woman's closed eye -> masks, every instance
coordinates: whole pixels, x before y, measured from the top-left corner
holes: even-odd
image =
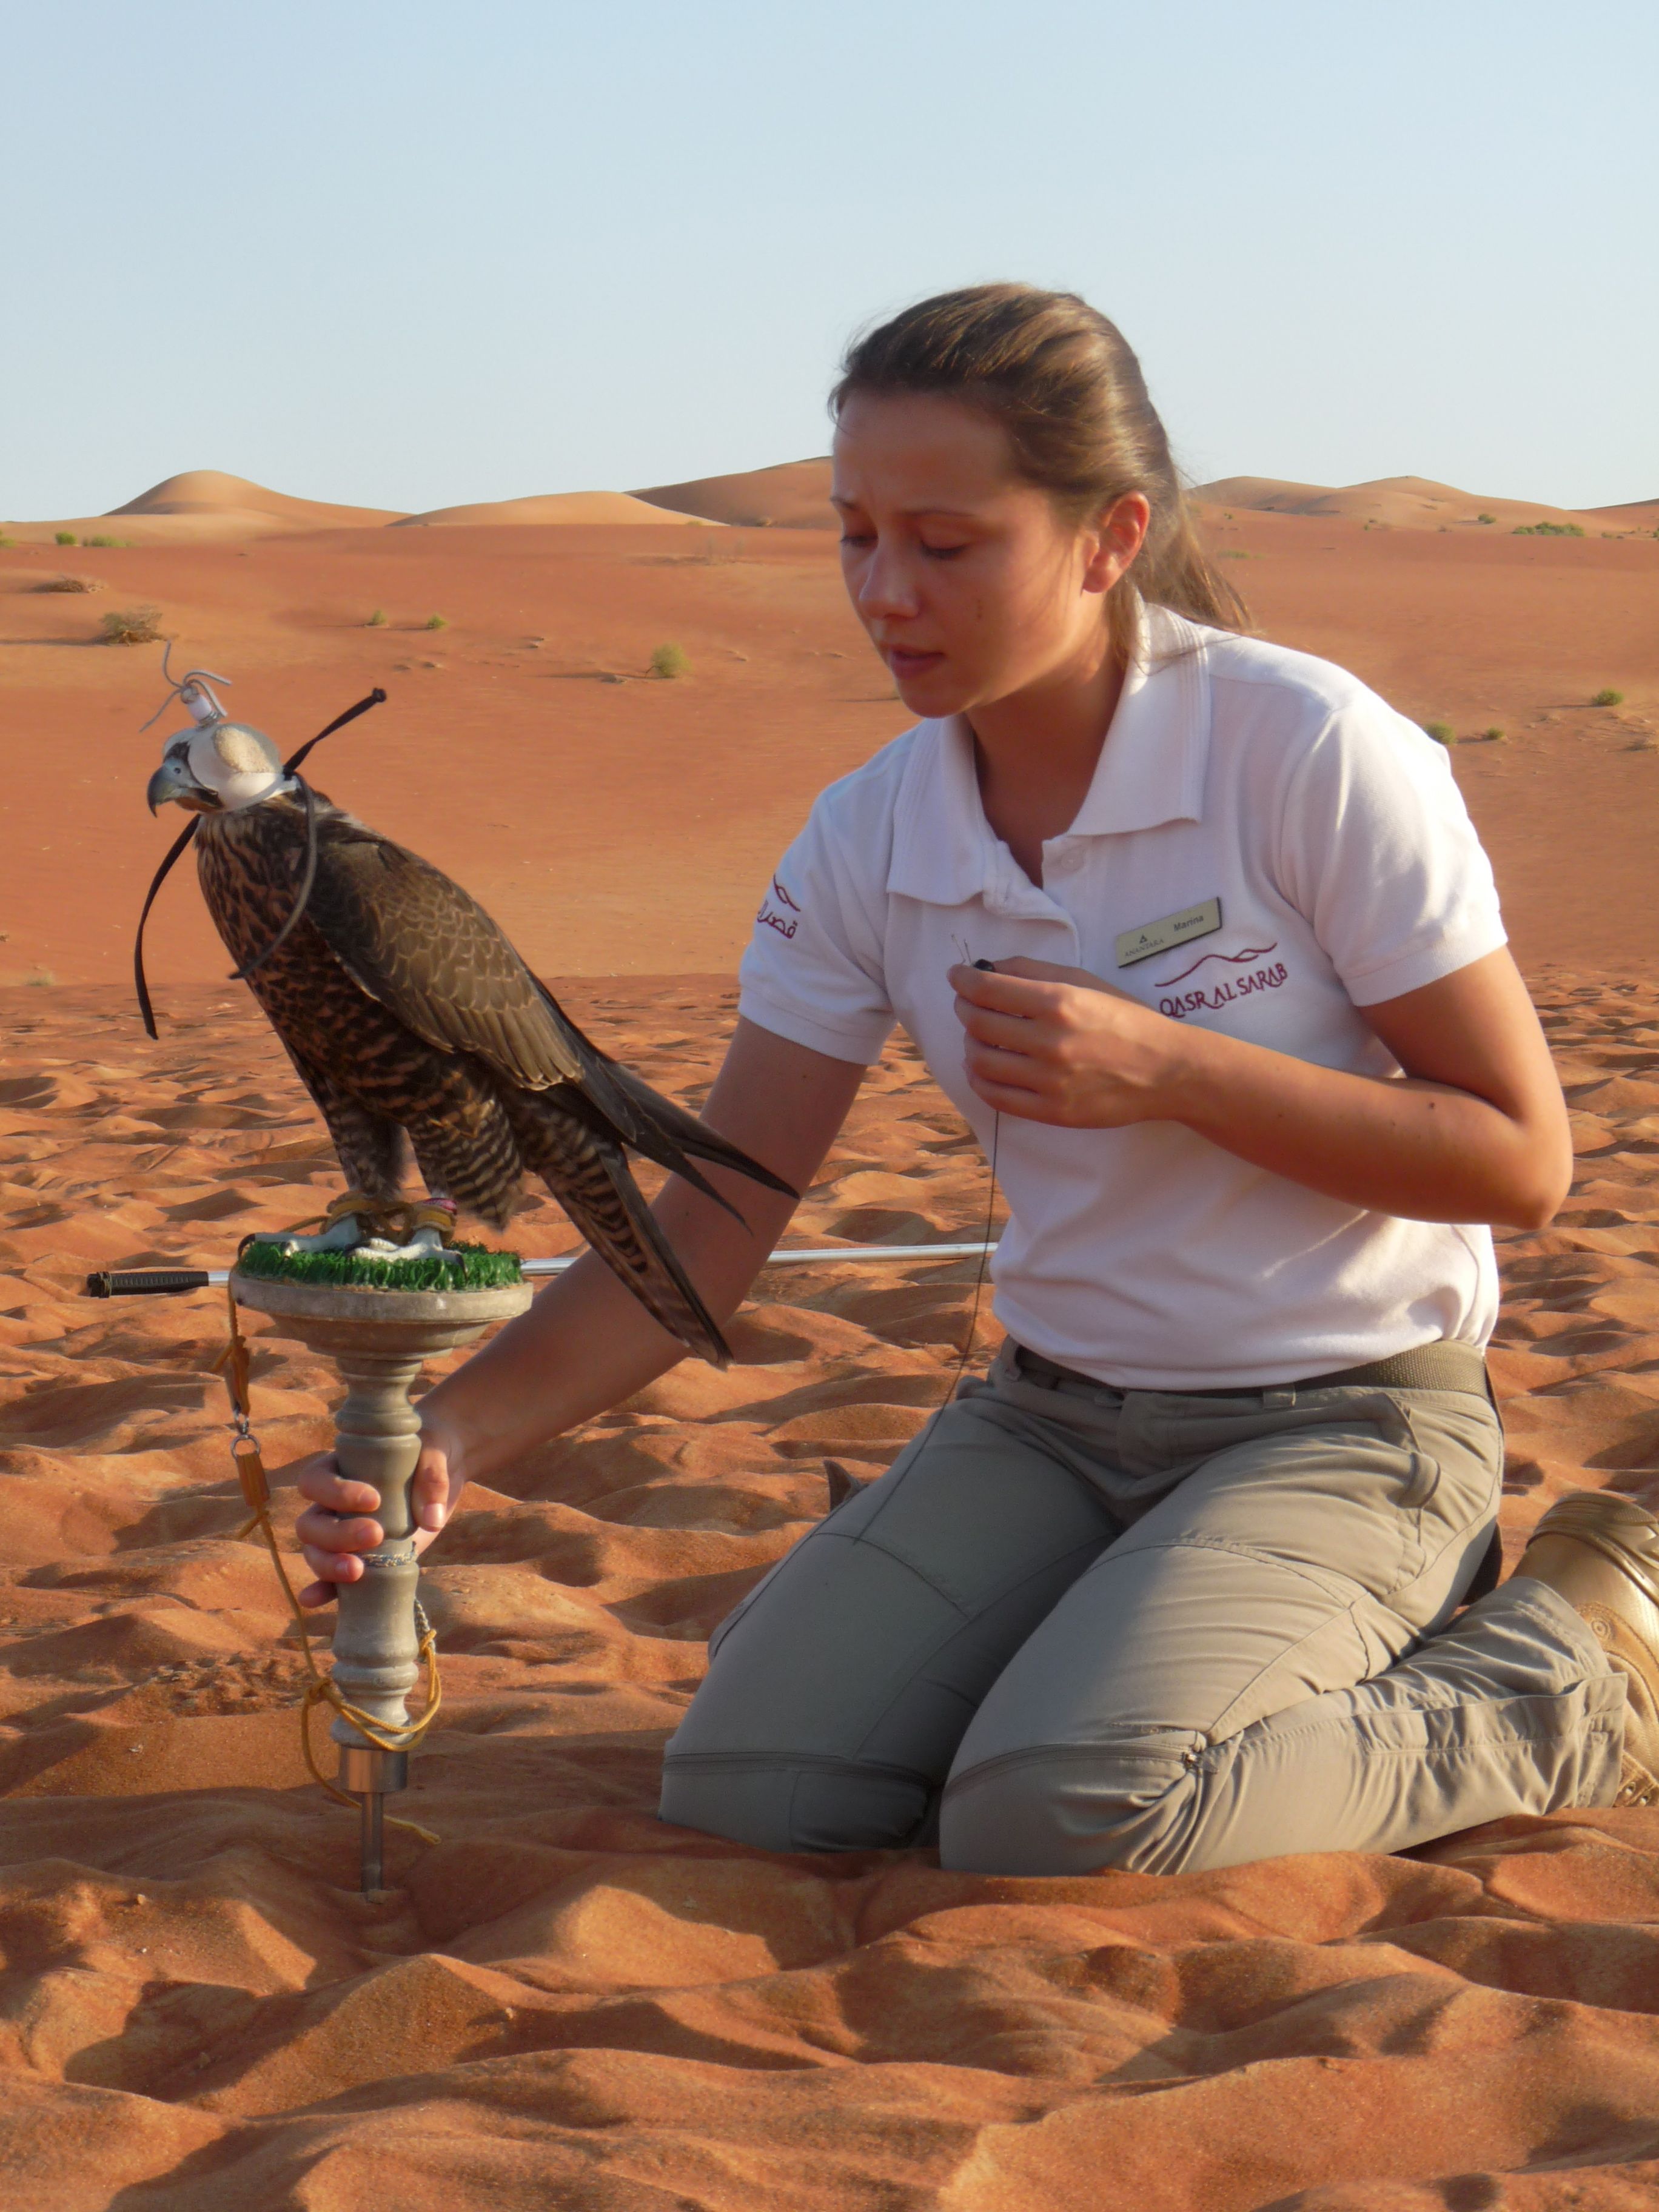
[[[920,550],[930,558],[947,561],[969,549],[965,543],[938,545],[923,543]]]

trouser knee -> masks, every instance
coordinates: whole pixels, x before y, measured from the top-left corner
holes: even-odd
[[[939,1815],[940,1862],[950,1870],[1009,1876],[1075,1875],[1109,1870],[1175,1873],[1194,1863],[1198,1783],[1190,1764],[1190,1739],[1156,1743],[1137,1735],[1121,1742],[1084,1747],[1044,1747],[998,1758],[953,1775],[945,1791]]]
[[[676,1759],[671,1754],[665,1760],[659,1811],[662,1820],[748,1845],[781,1852],[855,1850],[903,1847],[927,1840],[931,1832],[934,1794],[925,1779],[845,1761],[706,1756]]]

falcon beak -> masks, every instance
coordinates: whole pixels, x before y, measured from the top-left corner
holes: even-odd
[[[161,805],[171,802],[196,803],[198,811],[209,796],[195,781],[184,757],[167,756],[153,775],[147,787],[146,799],[153,816]]]

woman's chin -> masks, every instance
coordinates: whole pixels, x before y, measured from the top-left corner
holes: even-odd
[[[961,711],[968,698],[961,682],[946,668],[935,666],[905,674],[894,673],[895,687],[902,702],[915,714],[928,719],[942,719]]]

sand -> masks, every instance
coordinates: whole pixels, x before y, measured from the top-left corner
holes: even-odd
[[[829,502],[831,464],[827,457],[818,457],[763,469],[641,490],[635,496],[658,506],[736,526],[836,530],[839,527],[837,516]]]
[[[0,981],[117,982],[128,970],[131,921],[175,824],[144,816],[141,794],[171,721],[138,734],[162,698],[158,649],[98,643],[104,612],[148,604],[175,641],[174,664],[199,662],[236,678],[227,702],[288,748],[380,683],[390,701],[313,757],[319,787],[461,878],[544,973],[729,971],[745,939],[760,890],[817,790],[904,727],[908,718],[846,605],[832,534],[811,530],[521,525],[293,532],[246,544],[0,549],[0,668],[9,744],[20,749],[33,827],[9,856]],[[1338,519],[1237,511],[1212,539],[1271,635],[1350,665],[1409,714],[1457,731],[1456,770],[1498,863],[1522,964],[1600,973],[1659,959],[1659,904],[1650,897],[1650,818],[1659,785],[1659,540],[1517,538],[1506,533],[1372,530]],[[153,927],[157,981],[222,978],[225,960],[185,881],[166,892]],[[684,647],[691,672],[672,683],[650,677],[651,653],[666,641]],[[48,588],[66,572],[98,587],[77,595]],[[1587,703],[1607,685],[1625,694],[1617,708]]]
[[[397,519],[394,527],[526,525],[687,525],[703,519],[648,503],[644,498],[611,490],[538,495],[448,507]]]
[[[111,1304],[79,1295],[87,1267],[221,1260],[243,1233],[315,1213],[338,1179],[317,1121],[180,880],[152,951],[163,1035],[143,1040],[123,979],[131,920],[173,823],[143,815],[157,653],[90,645],[99,611],[142,596],[163,605],[188,654],[238,676],[237,708],[293,743],[382,678],[393,699],[315,757],[323,786],[449,866],[507,921],[592,1032],[678,1097],[701,1097],[731,1018],[730,963],[766,870],[816,787],[903,724],[839,600],[833,544],[813,531],[528,527],[352,528],[68,556],[102,594],[41,592],[63,556],[0,551],[0,664],[12,809],[0,1080],[0,2173],[30,2212],[355,2212],[374,2196],[418,2212],[785,2206],[1033,2212],[1078,2202],[1221,2212],[1633,2207],[1659,2194],[1659,1814],[1601,1812],[1505,1821],[1406,1856],[1296,1857],[1204,1876],[1016,1882],[942,1875],[926,1853],[777,1859],[664,1827],[653,1818],[658,1753],[700,1676],[709,1627],[828,1504],[828,1466],[878,1473],[944,1398],[968,1337],[973,1267],[829,1265],[763,1276],[725,1376],[693,1364],[477,1492],[431,1558],[448,1700],[409,1805],[441,1842],[393,1837],[386,1897],[356,1896],[355,1822],[306,1782],[293,1711],[300,1662],[266,1561],[237,1531],[211,1297]],[[1500,1241],[1507,1297],[1492,1362],[1510,1439],[1504,1524],[1510,1556],[1552,1498],[1585,1484],[1659,1495],[1659,1006],[1647,846],[1654,808],[1657,544],[1369,530],[1340,518],[1239,513],[1216,530],[1270,632],[1345,658],[1413,713],[1511,732],[1452,754],[1490,845],[1573,1105],[1580,1175],[1555,1226]],[[873,1076],[793,1233],[803,1241],[972,1237],[987,1219],[984,1164],[902,1042]],[[253,1320],[256,1417],[273,1466],[323,1441],[334,1386],[326,1365]],[[514,1228],[526,1252],[567,1249],[570,1231],[544,1199]],[[685,644],[693,672],[671,684],[643,673],[663,639]],[[981,1308],[970,1350],[982,1361],[998,1334]]]
[[[441,1841],[394,1838],[386,1898],[355,1894],[355,1823],[305,1784],[292,1708],[298,1661],[263,1553],[242,1542],[212,1362],[223,1334],[214,1299],[104,1304],[76,1295],[88,1265],[219,1258],[246,1230],[302,1218],[333,1187],[332,1163],[270,1038],[245,1004],[200,988],[180,994],[155,1048],[108,991],[7,994],[15,1044],[1,1099],[8,1407],[0,1417],[0,1933],[8,1974],[0,2152],[16,2201],[52,2212],[356,2209],[373,2184],[412,2208],[941,2205],[975,2212],[1101,2201],[1165,2208],[1424,2206],[1502,2202],[1624,2207],[1659,2180],[1659,1813],[1512,1820],[1406,1857],[1312,1856],[1194,1877],[1002,1881],[941,1875],[926,1853],[775,1859],[663,1827],[653,1817],[658,1752],[701,1673],[709,1626],[827,1504],[825,1461],[875,1474],[944,1397],[967,1332],[970,1267],[775,1270],[735,1330],[740,1364],[724,1376],[691,1364],[476,1493],[433,1556],[428,1601],[444,1638],[447,1713],[416,1767],[410,1808]],[[1511,1550],[1553,1497],[1587,1481],[1641,1491],[1657,1465],[1659,994],[1648,986],[1547,990],[1546,1012],[1575,1105],[1581,1179],[1557,1227],[1503,1244],[1509,1299],[1493,1361],[1511,1442],[1504,1526]],[[984,1222],[984,1170],[907,1048],[876,1074],[798,1225],[804,1239],[969,1236]],[[660,1084],[700,1097],[731,1012],[722,982],[643,979],[560,986],[578,1016]],[[273,1464],[324,1438],[326,1366],[255,1323],[258,1419]],[[525,1249],[562,1249],[568,1232],[545,1200],[519,1226]]]
[[[1559,528],[1571,526],[1598,536],[1633,530],[1650,531],[1659,520],[1659,501],[1595,509],[1571,509],[1510,498],[1482,496],[1419,477],[1397,477],[1338,488],[1252,477],[1234,477],[1195,487],[1194,495],[1206,507],[1286,513],[1320,518],[1340,518],[1376,526],[1423,529],[1450,528],[1512,530],[1544,521]]]

